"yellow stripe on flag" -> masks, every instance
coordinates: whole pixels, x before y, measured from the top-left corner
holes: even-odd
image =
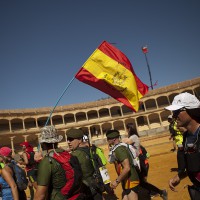
[[[82,67],[88,71],[94,76],[98,79],[100,79],[106,81],[106,82],[114,87],[124,95],[133,107],[137,110],[138,110],[139,104],[139,99],[143,96],[137,89],[137,87],[135,79],[133,73],[121,64],[116,61],[105,54],[100,50],[98,49],[97,48],[84,64]]]

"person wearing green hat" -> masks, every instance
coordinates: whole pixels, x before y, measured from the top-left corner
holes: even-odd
[[[139,177],[135,168],[132,162],[132,159],[130,154],[126,146],[120,145],[121,139],[119,131],[114,129],[113,129],[106,131],[106,135],[108,143],[110,147],[110,153],[115,148],[113,155],[112,163],[116,164],[115,165],[115,168],[118,175],[118,177],[112,182],[111,183],[111,188],[116,189],[119,184],[120,182],[123,190],[122,195],[122,199],[125,200],[125,199],[130,200],[137,200],[138,198],[139,181]],[[117,144],[119,146],[116,148]]]
[[[82,145],[83,141],[84,132],[80,129],[69,129],[66,133],[67,137],[67,141],[69,148],[71,151],[72,155],[77,157],[81,166],[82,171],[83,175],[83,190],[88,200],[103,200],[102,193],[102,192],[96,183],[94,176],[93,176],[95,171],[91,160],[90,149],[88,146],[84,145]]]

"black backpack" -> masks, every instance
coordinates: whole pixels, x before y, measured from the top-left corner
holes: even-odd
[[[12,170],[14,175],[14,179],[16,183],[17,187],[20,190],[18,191],[23,191],[27,189],[28,183],[28,179],[27,179],[25,170],[23,170],[20,166],[19,167],[13,159],[9,165],[8,165]]]
[[[100,158],[96,153],[96,151],[95,146],[91,147],[93,148],[89,147],[90,149],[90,153],[89,153],[83,148],[79,148],[79,150],[84,151],[88,156],[90,159],[95,170],[94,171],[93,175],[95,182],[95,184],[99,191],[104,192],[105,190],[104,184],[101,174],[99,170],[100,169],[98,168],[103,166]]]

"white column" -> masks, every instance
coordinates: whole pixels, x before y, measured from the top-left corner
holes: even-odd
[[[11,143],[12,154],[15,154],[14,148],[14,144],[13,139],[14,141],[15,136],[11,136],[13,137],[10,137]]]
[[[23,136],[25,141],[26,143],[27,141],[27,139],[29,135],[25,135]]]

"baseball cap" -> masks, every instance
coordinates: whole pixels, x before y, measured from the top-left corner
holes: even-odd
[[[174,99],[172,103],[172,105],[165,107],[166,110],[170,110],[172,111],[177,110],[183,108],[189,109],[193,109],[200,108],[200,102],[195,95],[193,95],[189,93],[185,92],[186,93],[182,93],[174,97]]]
[[[6,157],[10,155],[8,154],[10,154],[12,150],[8,147],[3,147],[1,148],[0,149],[0,155],[2,156],[6,156]]]
[[[19,146],[25,146],[27,149],[27,147],[31,147],[30,143],[28,142],[23,142],[19,144],[21,145]]]
[[[83,132],[81,129],[77,129],[71,128],[73,129],[69,129],[66,133],[67,137],[70,138],[76,139],[83,138],[84,133]]]
[[[114,129],[112,130],[108,130],[106,133],[106,135],[107,139],[111,139],[118,138],[120,135],[119,131]]]

